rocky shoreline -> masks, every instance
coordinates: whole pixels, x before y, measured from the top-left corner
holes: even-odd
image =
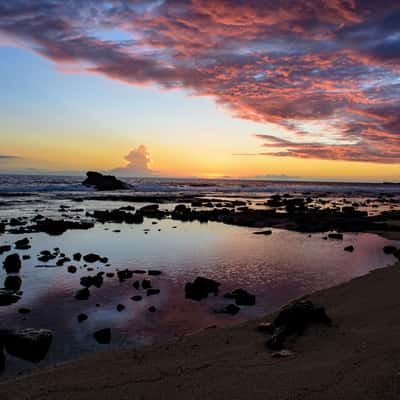
[[[156,398],[197,399],[207,398],[214,399],[226,398],[245,399],[293,399],[294,395],[306,399],[322,398],[327,400],[340,398],[387,399],[397,399],[400,393],[398,374],[400,362],[400,346],[397,339],[400,332],[400,301],[397,294],[400,275],[400,264],[378,270],[339,286],[317,292],[301,299],[306,315],[323,315],[317,309],[309,308],[311,304],[323,304],[329,317],[327,324],[315,323],[291,334],[287,339],[283,351],[268,350],[270,323],[283,320],[287,327],[288,314],[277,313],[230,328],[209,328],[175,342],[141,349],[119,350],[97,354],[18,378],[9,379],[0,383],[0,399],[7,399],[90,399],[131,398],[152,399]]]

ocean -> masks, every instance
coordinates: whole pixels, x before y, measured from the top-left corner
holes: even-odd
[[[52,346],[45,360],[38,364],[31,364],[8,355],[3,376],[14,375],[110,348],[137,347],[172,340],[210,326],[227,326],[267,314],[293,299],[311,292],[344,282],[395,262],[394,257],[381,251],[384,246],[400,246],[400,242],[371,233],[345,233],[342,240],[326,240],[326,232],[307,234],[273,227],[269,236],[253,234],[258,229],[215,222],[181,221],[170,219],[145,218],[142,224],[104,223],[96,222],[93,228],[85,230],[69,230],[56,237],[43,232],[21,233],[6,232],[0,235],[0,246],[10,245],[13,250],[0,255],[0,266],[11,251],[25,256],[20,274],[22,281],[21,298],[17,303],[0,307],[0,328],[44,328],[52,330],[54,335]],[[323,200],[324,207],[359,203],[359,209],[374,215],[384,211],[400,210],[400,186],[393,184],[338,183],[143,178],[126,180],[132,186],[131,190],[111,193],[97,192],[81,185],[82,177],[2,175],[0,179],[0,221],[9,227],[13,219],[19,218],[18,223],[27,224],[37,216],[72,221],[85,221],[94,211],[114,210],[122,207],[139,208],[153,203],[157,196],[170,198],[159,204],[160,210],[170,210],[190,195],[200,196],[215,204],[239,199],[253,209],[267,208],[265,201],[276,193],[300,197],[305,196]],[[198,302],[185,298],[185,284],[194,280],[199,275],[221,282],[221,294]],[[223,295],[240,287],[257,296],[256,305],[241,307],[237,315],[215,313],[230,303]],[[100,287],[90,287],[90,299],[83,301],[76,300],[75,294],[81,287],[80,278],[104,272],[104,281]],[[147,271],[152,269],[162,271],[160,276],[137,275],[124,282],[117,280],[117,272],[126,269]],[[94,253],[108,258],[107,265],[98,262],[90,264],[71,258],[77,252],[83,254]],[[107,345],[97,343],[92,336],[95,330],[112,328],[112,342]],[[133,287],[134,280],[151,279],[151,286],[161,291],[157,295],[147,296],[145,291]],[[46,251],[57,252],[57,258],[48,262],[39,261],[40,253]],[[16,251],[15,242],[24,238],[29,238],[30,248]],[[55,264],[61,253],[70,260],[62,266]],[[89,318],[80,324],[76,316],[83,313]],[[0,269],[0,282],[7,278],[6,270]],[[354,246],[354,252],[343,251],[348,246]],[[69,273],[69,266],[77,267],[75,273]],[[125,307],[120,313],[116,308],[119,304]],[[20,309],[30,309],[29,314],[21,313]],[[133,301],[132,296],[139,296],[141,301]],[[156,312],[149,312],[149,307],[155,307]]]

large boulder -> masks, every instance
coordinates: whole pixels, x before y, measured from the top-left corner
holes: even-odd
[[[282,349],[287,338],[291,335],[301,335],[308,326],[314,324],[324,324],[329,325],[331,324],[331,320],[325,311],[324,307],[316,305],[308,300],[302,300],[293,302],[282,308],[278,315],[273,321],[274,333],[270,340],[268,340],[267,345],[271,350],[280,350]]]
[[[13,253],[15,254],[8,255],[4,261],[3,266],[7,273],[18,273],[21,268],[21,261],[20,257],[17,253]]]
[[[129,189],[129,185],[119,180],[115,177],[110,175],[104,175],[97,172],[89,171],[87,173],[87,177],[82,184],[89,187],[94,187],[96,190],[103,191],[124,190]]]
[[[6,351],[10,354],[18,358],[35,363],[42,361],[46,356],[51,345],[53,336],[52,331],[45,329],[36,329],[29,328],[25,329],[20,329],[0,332],[0,341],[4,346]]]
[[[200,300],[207,298],[210,293],[217,295],[220,283],[214,280],[202,277],[197,277],[194,282],[188,282],[185,286],[185,290],[186,298],[199,301]]]

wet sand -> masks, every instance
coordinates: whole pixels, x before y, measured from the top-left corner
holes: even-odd
[[[335,287],[315,293],[308,297],[313,301],[323,305],[334,323],[332,327],[314,326],[308,329],[305,334],[287,343],[287,348],[294,352],[291,357],[279,359],[273,358],[265,345],[267,337],[257,332],[256,328],[260,321],[272,320],[273,316],[247,322],[238,326],[222,328],[210,328],[172,343],[135,350],[119,350],[95,355],[37,372],[29,376],[3,381],[0,385],[0,399],[204,399],[361,399],[398,399],[400,394],[400,299],[398,292],[400,277],[400,263],[392,267],[376,270],[365,276]]]

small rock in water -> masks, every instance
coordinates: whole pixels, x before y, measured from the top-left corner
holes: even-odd
[[[21,261],[20,257],[17,253],[13,253],[15,254],[8,255],[4,261],[3,266],[7,273],[17,273],[20,271],[21,267]]]
[[[15,248],[19,250],[26,250],[31,248],[29,239],[28,238],[24,238],[24,239],[19,240],[15,242]]]
[[[5,280],[4,285],[5,288],[10,290],[17,291],[21,288],[22,282],[21,278],[18,276],[12,275],[14,276],[7,276]]]
[[[23,260],[27,260],[31,259],[31,256],[29,255],[23,255],[22,258]]]
[[[133,271],[131,271],[127,269],[119,271],[118,270],[117,275],[118,277],[120,282],[122,282],[126,280],[131,279],[133,276]]]
[[[31,309],[27,308],[22,308],[18,309],[18,312],[21,314],[29,314],[31,311]]]
[[[81,253],[75,253],[73,256],[74,261],[78,261],[77,262],[81,261],[82,257]]]
[[[11,251],[11,246],[9,245],[2,245],[4,246],[0,246],[0,255],[6,252]]]
[[[351,245],[346,247],[345,246],[344,251],[350,252],[353,252],[354,250],[354,246]]]
[[[135,289],[139,290],[140,288],[140,283],[139,281],[135,281],[132,285]]]
[[[149,312],[153,312],[151,313],[156,312],[156,308],[153,306],[151,306],[148,308]]]
[[[134,295],[136,296],[131,297],[131,300],[136,301],[140,301],[142,300],[142,296],[138,295]]]
[[[92,254],[88,254],[83,257],[84,261],[88,263],[94,263],[98,261],[100,261],[101,257],[99,255],[91,253]]]
[[[0,289],[0,306],[7,306],[15,303],[19,301],[21,297],[19,295],[15,294],[14,290],[4,289]]]
[[[146,289],[150,289],[152,285],[151,286],[151,281],[146,279],[145,278],[142,282],[142,288],[146,290]]]
[[[84,288],[79,290],[78,290],[75,295],[75,298],[78,300],[87,300],[90,296],[90,292],[88,288]]]
[[[148,289],[146,293],[148,297],[149,296],[156,295],[160,293],[160,290],[159,289],[155,289],[152,288]]]
[[[207,298],[210,293],[217,295],[219,289],[220,283],[214,280],[202,277],[197,277],[194,282],[188,282],[185,286],[185,293],[187,298],[198,301]]]
[[[390,254],[394,254],[396,252],[396,248],[395,246],[387,245],[389,246],[384,246],[383,249],[384,253],[390,255]]]
[[[78,322],[81,323],[88,319],[88,316],[86,314],[82,313],[78,315],[77,318]]]
[[[116,308],[118,312],[122,312],[125,308],[126,307],[122,304],[118,304]]]
[[[162,274],[162,271],[156,270],[149,270],[148,273],[148,275],[153,276],[158,276]]]
[[[76,267],[71,265],[71,266],[68,267],[68,272],[71,273],[75,273],[77,272],[77,268]]]
[[[103,329],[96,331],[93,335],[96,341],[100,344],[109,344],[111,341],[111,330],[110,328],[107,328]]]

